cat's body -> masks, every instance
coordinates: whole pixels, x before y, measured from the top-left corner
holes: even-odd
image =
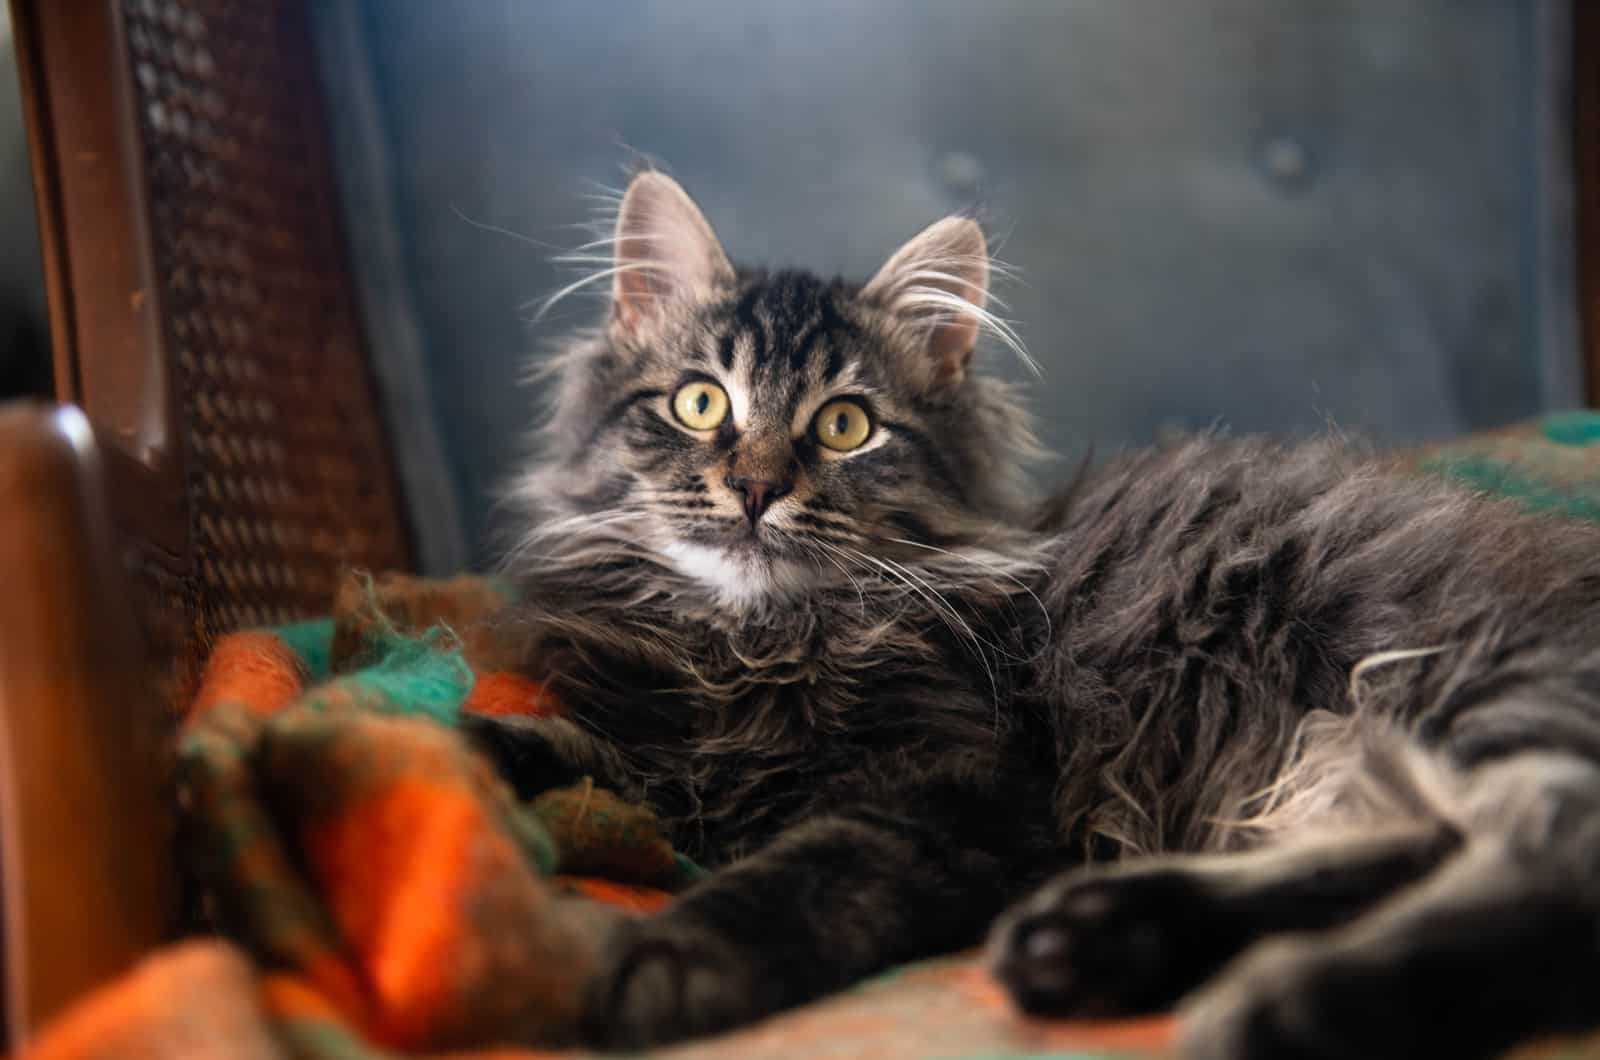
[[[601,1043],[645,1043],[745,1022],[906,959],[975,943],[1009,905],[991,943],[998,973],[1025,1008],[1051,1013],[1136,1011],[1173,1003],[1264,934],[1351,926],[1255,950],[1204,993],[1189,1022],[1195,1055],[1415,1056],[1423,1039],[1483,1053],[1529,1032],[1582,1023],[1588,1008],[1561,978],[1599,973],[1600,867],[1600,758],[1600,528],[1534,517],[1396,469],[1341,441],[1291,448],[1208,437],[1117,460],[1048,504],[1029,503],[1016,473],[1029,436],[1008,391],[967,371],[987,277],[971,221],[942,221],[860,290],[792,274],[736,276],[677,186],[649,173],[623,202],[611,327],[566,351],[547,454],[522,486],[538,524],[513,557],[529,603],[517,613],[533,669],[570,708],[564,721],[478,725],[512,780],[536,785],[587,774],[659,809],[679,846],[721,870],[661,915],[621,927],[591,993],[586,1033]],[[1494,963],[1538,955],[1559,970],[1490,988]],[[1049,876],[1087,861],[1188,853],[1063,877],[1028,899]],[[1435,1028],[1451,1005],[1480,996],[1486,1005]]]

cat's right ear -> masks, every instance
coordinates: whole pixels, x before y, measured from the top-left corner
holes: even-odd
[[[862,297],[881,303],[910,332],[911,342],[922,350],[917,365],[928,386],[934,388],[960,382],[966,376],[981,328],[995,322],[984,306],[988,298],[990,267],[986,241],[980,226],[969,217],[953,216],[934,223],[902,246],[863,288]]]
[[[659,321],[671,302],[708,297],[720,287],[734,283],[735,273],[705,216],[676,181],[660,172],[647,169],[632,180],[623,198],[615,229],[611,316],[612,326],[630,335],[646,331]]]

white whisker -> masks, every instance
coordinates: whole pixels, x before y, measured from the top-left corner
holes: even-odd
[[[449,208],[459,219],[480,230],[501,235],[543,250],[562,250],[558,245],[541,241],[532,237],[501,226],[476,220],[469,216],[453,203]]]
[[[1035,376],[1042,376],[1042,370],[1038,363],[1027,351],[1020,337],[1009,323],[973,302],[939,288],[918,285],[905,289],[897,304],[912,309],[929,307],[958,316],[968,316],[975,320],[980,329],[993,336],[1022,361]]]
[[[663,271],[663,266],[652,262],[640,261],[610,267],[594,272],[562,288],[546,298],[527,303],[521,308],[527,308],[532,305],[539,304],[539,308],[532,319],[536,322],[541,319],[558,303],[568,296],[597,282],[608,279],[620,274],[638,271]]]
[[[814,538],[802,540],[797,538],[798,543],[826,559],[841,572],[856,590],[861,614],[864,621],[866,614],[865,592],[862,585],[836,557],[840,552],[833,546]]]
[[[983,668],[990,683],[995,712],[995,732],[998,737],[1000,702],[997,679],[991,662],[981,646],[986,643],[950,605],[944,597],[902,565],[853,550],[858,557],[879,567],[891,576],[902,581],[933,608],[934,613],[958,638],[964,636],[971,644],[975,658]]]
[[[965,563],[969,563],[979,567],[987,573],[1011,583],[1028,596],[1037,608],[1045,624],[1045,631],[1038,650],[1024,662],[1038,657],[1053,638],[1053,625],[1049,612],[1036,592],[1024,582],[993,564],[986,563],[972,556],[903,538],[889,538],[890,542],[923,549],[944,555]]]

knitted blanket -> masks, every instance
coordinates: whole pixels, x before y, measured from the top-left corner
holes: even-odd
[[[390,575],[376,581],[351,577],[326,620],[229,635],[217,644],[182,730],[178,761],[186,860],[219,935],[176,944],[81,1003],[35,1040],[27,1055],[54,1060],[100,1057],[232,1057],[368,1060],[408,1055],[511,1060],[550,1056],[517,1044],[558,1039],[574,1019],[580,986],[594,964],[598,900],[618,916],[655,908],[702,873],[667,844],[652,813],[585,783],[521,803],[454,731],[460,713],[551,713],[562,708],[545,690],[512,670],[510,653],[477,620],[506,601],[502,587],[482,577],[433,582]],[[659,1054],[712,1057],[908,1056],[1057,1058],[1154,1054],[1171,1038],[1168,1020],[1058,1025],[1020,1018],[970,957],[918,964],[752,1029]],[[1422,453],[1417,464],[1537,508],[1600,519],[1600,437],[1600,416],[1579,414]],[[1600,1058],[1600,1048],[1560,1053]]]
[[[651,812],[587,783],[553,790],[523,804],[455,731],[462,712],[547,714],[562,709],[549,693],[510,668],[510,654],[478,620],[507,602],[493,580],[471,577],[434,581],[392,576],[348,578],[328,619],[229,635],[216,644],[181,730],[178,763],[185,859],[218,937],[193,940],[154,955],[128,976],[81,1003],[35,1042],[28,1055],[43,1058],[133,1057],[300,1058],[304,1060],[378,1060],[399,1054],[466,1058],[549,1056],[517,1043],[560,1041],[574,1023],[581,988],[595,963],[602,918],[656,909],[703,871],[670,848]],[[865,1009],[831,1025],[865,1030],[906,1006],[933,1010],[946,989],[960,989],[987,1006],[993,1027],[972,1035],[975,1048],[992,1043],[1011,1015],[1003,999],[970,964],[945,962],[879,982],[897,986],[886,1009],[867,988],[843,999]],[[1157,1040],[1165,1030],[1102,1031],[1109,1041]],[[1029,1041],[1082,1041],[1086,1031],[1029,1031]],[[735,1043],[729,1056],[761,1055]]]
[[[592,911],[571,898],[586,895],[628,909],[652,909],[701,871],[669,847],[650,812],[588,785],[556,790],[523,805],[453,729],[460,711],[548,713],[556,704],[530,681],[503,670],[487,637],[474,631],[477,617],[505,603],[493,583],[471,577],[436,583],[391,576],[377,583],[351,577],[328,620],[227,636],[216,645],[181,733],[177,772],[184,813],[183,851],[213,921],[233,942],[185,949],[159,974],[249,985],[249,997],[229,997],[234,1009],[258,1012],[262,1039],[276,1044],[270,1056],[353,1058],[557,1037],[573,1021],[580,984],[594,960]],[[185,1041],[214,1017],[220,991],[208,982],[169,996]]]

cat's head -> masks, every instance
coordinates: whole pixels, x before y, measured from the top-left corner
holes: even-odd
[[[737,607],[758,606],[959,547],[1014,523],[1024,491],[1023,460],[1036,451],[1028,417],[1007,386],[972,370],[980,334],[999,325],[986,308],[991,267],[983,232],[970,217],[945,217],[910,240],[862,287],[805,273],[740,271],[730,263],[705,217],[676,181],[648,170],[628,186],[616,221],[605,327],[576,339],[553,360],[553,406],[539,461],[516,489],[540,522],[530,541],[571,533],[603,536],[676,570],[718,602]]]

